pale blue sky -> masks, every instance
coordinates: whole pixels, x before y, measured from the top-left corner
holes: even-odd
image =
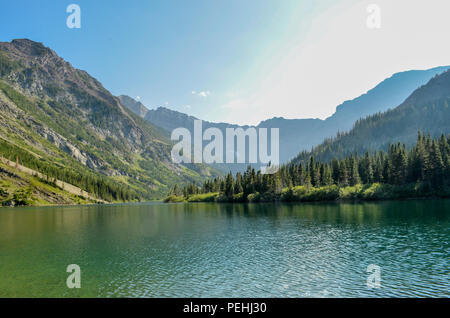
[[[262,119],[278,116],[290,118],[318,117],[323,118],[331,114],[340,102],[357,96],[396,71],[450,64],[449,44],[444,39],[449,27],[445,14],[449,12],[447,1],[436,1],[424,9],[425,1],[389,1],[341,0],[150,0],[132,1],[52,0],[2,1],[0,15],[0,41],[9,41],[15,38],[27,38],[44,43],[76,67],[85,70],[98,79],[115,95],[125,94],[139,98],[149,108],[165,106],[209,120],[256,124]],[[365,22],[367,17],[366,6],[372,2],[381,3],[383,22],[381,30],[369,30]],[[66,28],[66,7],[73,2],[81,7],[81,29]],[[424,45],[433,48],[428,52],[419,47]]]

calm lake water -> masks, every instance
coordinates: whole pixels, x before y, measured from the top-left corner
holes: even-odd
[[[154,203],[134,205],[0,209],[0,297],[381,297],[450,297],[450,200],[412,201],[351,204],[252,204],[248,205],[188,204],[170,204]],[[68,289],[66,268],[71,263],[81,267],[81,289]],[[376,290],[367,287],[367,268],[371,263],[381,267],[381,287]]]

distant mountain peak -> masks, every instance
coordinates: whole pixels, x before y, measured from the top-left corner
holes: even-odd
[[[360,96],[352,100],[348,100],[337,106],[336,111],[333,115],[327,118],[327,120],[334,121],[339,121],[344,124],[342,127],[344,131],[350,129],[355,121],[378,112],[383,112],[398,106],[417,88],[427,83],[431,78],[448,70],[450,66],[440,66],[425,70],[411,70],[399,72],[394,74]]]
[[[350,131],[327,139],[309,152],[301,152],[292,162],[306,162],[312,154],[318,161],[329,161],[334,158],[342,158],[353,153],[361,154],[377,150],[387,151],[389,144],[404,143],[407,147],[413,145],[417,139],[417,131],[428,134],[435,138],[442,134],[446,135],[450,133],[450,69],[432,77],[426,84],[422,85],[415,90],[398,106],[385,112],[380,112],[357,121]]]
[[[124,106],[128,108],[137,115],[143,118],[144,118],[148,111],[149,111],[148,108],[139,101],[137,101],[133,98],[129,96],[125,95],[124,95],[117,96],[121,102]]]
[[[260,122],[256,127],[261,128],[279,128],[280,144],[280,158],[282,162],[286,162],[294,157],[302,150],[309,150],[313,147],[318,145],[325,139],[336,135],[336,133],[349,131],[359,119],[395,108],[404,102],[407,97],[418,88],[430,81],[433,77],[444,72],[450,68],[449,66],[440,66],[425,70],[412,70],[396,73],[384,80],[364,94],[352,100],[347,101],[338,106],[335,113],[330,117],[324,120],[315,118],[303,119],[287,119],[283,117],[275,117]],[[159,107],[146,112],[145,119],[151,123],[164,129],[169,137],[169,132],[178,127],[193,129],[193,122],[196,118],[187,114],[164,107]],[[235,125],[203,121],[203,127],[216,127],[222,129],[229,127],[238,127]],[[244,129],[249,126],[240,126]]]
[[[196,120],[199,118],[194,117],[194,116],[183,113],[179,111],[168,108],[163,106],[159,106],[155,111],[156,112],[160,112],[176,114],[176,115],[192,119]]]

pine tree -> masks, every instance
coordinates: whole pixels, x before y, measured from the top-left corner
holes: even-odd
[[[351,186],[354,186],[360,183],[360,179],[359,175],[357,162],[356,158],[352,155],[351,155],[348,162],[349,167],[348,168],[350,172],[350,177],[349,182]]]
[[[234,193],[234,185],[232,173],[231,172],[227,175],[225,183],[225,188],[224,193],[227,198],[232,198]]]
[[[234,187],[234,190],[235,194],[239,194],[239,193],[243,192],[242,181],[242,176],[240,172],[239,171],[236,175],[236,179]]]
[[[432,141],[431,149],[430,154],[430,170],[431,180],[430,180],[434,188],[438,188],[442,186],[443,182],[444,170],[444,165],[439,147],[436,141]]]
[[[314,157],[311,156],[310,159],[309,168],[309,172],[312,186],[316,186],[315,187],[320,185],[320,173],[315,163]]]
[[[339,184],[340,180],[340,176],[339,171],[340,173],[340,167],[339,163],[337,159],[333,159],[331,162],[332,178],[335,184]]]
[[[349,185],[349,179],[348,175],[349,175],[347,168],[347,165],[345,160],[341,160],[339,164],[339,185],[344,187]]]
[[[370,184],[372,183],[374,179],[374,175],[372,159],[369,154],[370,153],[366,152],[364,157],[361,161],[360,166],[360,175],[362,183],[366,184]]]

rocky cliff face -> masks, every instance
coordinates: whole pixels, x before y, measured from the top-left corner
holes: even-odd
[[[118,99],[111,94],[95,79],[85,72],[74,68],[67,62],[61,58],[52,50],[39,43],[24,39],[0,44],[0,50],[4,56],[15,64],[14,68],[3,78],[14,87],[27,95],[34,96],[44,100],[51,99],[76,111],[80,120],[84,121],[101,138],[111,137],[125,143],[132,152],[154,139],[149,132],[142,129],[137,125],[136,121],[123,106]]]

